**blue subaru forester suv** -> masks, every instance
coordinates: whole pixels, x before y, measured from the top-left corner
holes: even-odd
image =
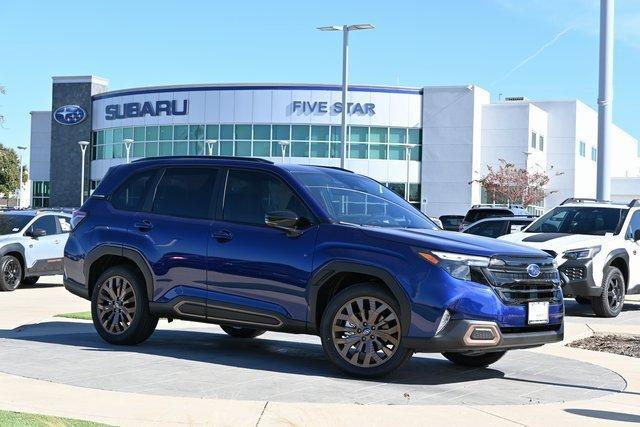
[[[415,352],[439,352],[456,364],[485,367],[501,358],[507,350],[534,347],[563,339],[563,306],[559,276],[553,259],[542,251],[491,239],[444,231],[400,197],[372,179],[347,171],[328,167],[276,164],[260,159],[209,157],[148,158],[111,168],[94,193],[73,216],[73,228],[65,248],[64,285],[70,292],[91,300],[92,320],[99,335],[111,344],[138,344],[150,337],[161,317],[219,324],[232,337],[253,338],[267,330],[319,335],[327,357],[342,370],[357,376],[378,376],[398,368]]]

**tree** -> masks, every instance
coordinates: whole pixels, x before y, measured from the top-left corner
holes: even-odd
[[[19,158],[15,150],[10,148],[6,148],[4,145],[0,144],[0,193],[3,193],[6,197],[17,189],[19,184]]]
[[[503,159],[499,159],[500,166],[497,170],[493,166],[488,166],[488,173],[482,178],[477,180],[487,192],[493,201],[512,203],[520,203],[525,206],[540,204],[547,195],[554,193],[554,191],[546,191],[545,187],[549,183],[550,179],[548,175],[545,171],[539,171],[531,172],[525,168],[519,168]]]

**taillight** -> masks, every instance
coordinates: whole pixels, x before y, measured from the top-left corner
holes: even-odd
[[[72,230],[76,228],[86,217],[87,213],[81,210],[77,210],[72,212],[71,225]]]

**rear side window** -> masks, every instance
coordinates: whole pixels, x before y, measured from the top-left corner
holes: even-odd
[[[468,212],[464,219],[466,223],[472,223],[486,218],[495,217],[513,216],[512,210],[504,209],[475,209]]]
[[[212,198],[218,170],[213,168],[170,168],[165,171],[157,187],[152,208],[152,212],[157,214],[190,218],[211,218]]]
[[[62,233],[69,233],[71,230],[70,218],[69,217],[61,216],[57,216],[57,219]]]
[[[272,175],[264,172],[242,170],[230,170],[228,176],[225,194],[223,212],[223,219],[227,221],[259,225],[265,225],[265,215],[270,212],[286,210],[295,212],[299,218],[304,218],[311,220],[312,216],[303,203],[284,182]]]
[[[116,209],[132,211],[136,211],[141,210],[145,196],[156,170],[148,170],[150,171],[141,172],[132,176],[122,185],[116,190],[111,198],[111,203]]]

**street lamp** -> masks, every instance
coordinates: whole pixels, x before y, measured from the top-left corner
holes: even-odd
[[[406,161],[406,181],[405,200],[408,201],[410,200],[410,170],[411,150],[418,145],[414,144],[406,143],[402,145],[405,149]]]
[[[286,140],[285,140],[278,141],[278,142],[281,148],[282,161],[283,165],[285,161],[285,155],[286,147],[290,145],[290,141]]]
[[[213,154],[213,145],[217,143],[217,140],[211,139],[206,139],[205,142],[207,146],[208,151],[207,151],[209,156],[212,156]]]
[[[90,144],[88,141],[78,141],[78,143],[80,147],[82,155],[81,170],[81,196],[80,201],[81,201],[80,205],[81,207],[84,201],[84,192],[85,170],[85,154],[87,146]]]
[[[347,136],[347,127],[346,123],[347,111],[348,70],[348,35],[350,31],[372,29],[376,28],[371,24],[352,24],[354,25],[328,26],[318,27],[317,29],[321,31],[342,31],[343,35],[343,53],[342,76],[342,100],[341,123],[341,148],[340,167],[344,169],[346,160],[347,148],[346,142]]]
[[[18,177],[19,179],[17,197],[17,202],[16,200],[17,209],[21,207],[22,185],[22,175],[23,171],[22,167],[23,161],[23,155],[24,151],[28,148],[25,146],[17,146],[18,150],[20,150],[19,161],[19,173]]]
[[[134,142],[134,140],[132,139],[124,139],[123,142],[125,146],[126,152],[126,162],[127,164],[130,163],[130,151],[131,147]]]

